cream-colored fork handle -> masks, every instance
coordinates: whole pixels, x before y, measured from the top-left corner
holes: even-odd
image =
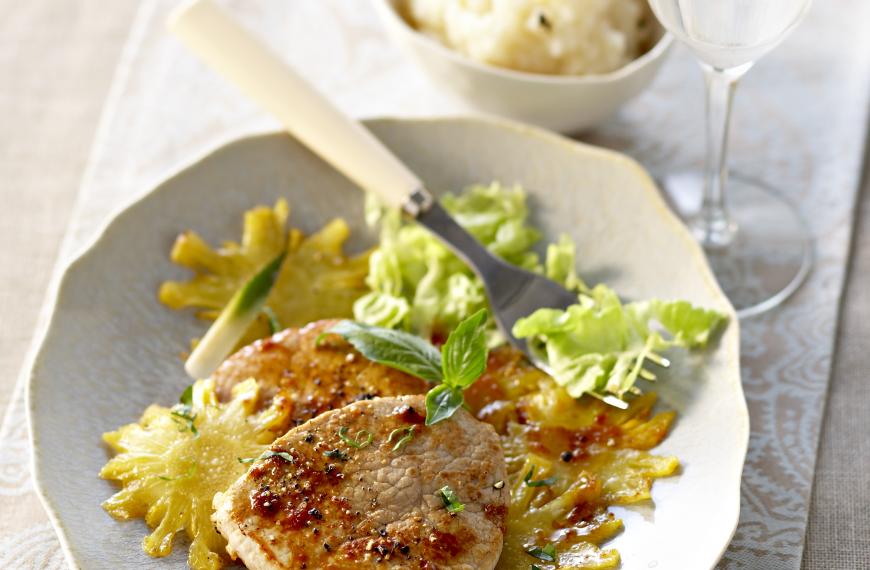
[[[401,208],[413,192],[422,188],[420,180],[358,122],[348,117],[303,79],[271,50],[240,25],[228,14],[210,0],[195,0],[184,4],[174,11],[169,20],[169,29],[206,63],[236,85],[247,95],[279,120],[294,136],[365,190],[375,193],[388,205]]]

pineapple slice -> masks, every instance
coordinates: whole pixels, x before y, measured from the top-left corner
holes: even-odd
[[[511,487],[511,502],[504,548],[496,570],[528,570],[532,564],[544,570],[599,570],[619,567],[619,552],[599,547],[622,529],[622,522],[607,510],[609,506],[629,504],[650,499],[650,490],[655,479],[673,474],[680,466],[675,457],[653,455],[648,452],[665,438],[675,417],[670,411],[653,414],[656,393],[649,393],[631,400],[627,409],[619,409],[590,397],[572,398],[548,376],[528,363],[518,352],[508,348],[498,348],[491,353],[487,373],[466,391],[466,401],[477,417],[492,424],[501,435]]]
[[[297,229],[285,230],[290,208],[285,200],[278,200],[273,208],[259,206],[245,213],[243,235],[240,243],[226,242],[219,249],[213,249],[196,233],[187,230],[178,237],[171,252],[172,262],[194,271],[194,276],[186,282],[167,281],[161,285],[158,296],[161,303],[172,309],[197,308],[199,317],[213,321],[236,292],[261,268],[286,248],[287,254],[274,286],[266,302],[267,310],[253,323],[239,343],[240,347],[268,335],[278,327],[299,326],[324,318],[351,317],[353,302],[368,291],[364,281],[368,271],[368,251],[350,258],[342,252],[350,231],[344,219],[334,219],[308,238]]]
[[[225,550],[225,541],[215,530],[210,518],[214,494],[223,491],[248,469],[238,459],[259,456],[277,435],[273,430],[277,411],[270,408],[257,415],[251,415],[256,407],[259,391],[256,381],[251,379],[236,386],[231,400],[224,405],[217,402],[213,381],[201,380],[185,393],[180,404],[170,408],[153,405],[146,409],[140,421],[104,434],[103,439],[117,455],[108,461],[99,474],[102,478],[118,482],[123,488],[104,502],[103,507],[114,519],[125,520],[142,517],[154,531],[143,540],[143,550],[151,556],[160,557],[170,554],[176,534],[184,532],[190,540],[188,563],[193,570],[221,568],[228,560]]]
[[[505,542],[497,570],[527,570],[533,562],[542,570],[546,568],[597,570],[619,567],[620,557],[614,549],[602,550],[597,546],[612,537],[622,529],[622,523],[607,511],[601,500],[601,482],[587,472],[568,473],[555,467],[554,463],[541,456],[527,455],[521,471],[525,475],[514,478]]]

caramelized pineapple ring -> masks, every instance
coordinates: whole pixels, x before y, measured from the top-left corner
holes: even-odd
[[[465,392],[466,401],[479,419],[491,423],[502,437],[512,493],[504,548],[497,570],[527,570],[532,563],[543,569],[599,570],[618,567],[620,558],[617,551],[598,548],[622,529],[622,522],[607,510],[609,506],[649,500],[653,479],[673,474],[680,464],[676,458],[655,456],[647,452],[664,440],[675,417],[673,412],[651,413],[657,397],[652,393],[633,399],[627,410],[621,410],[589,397],[574,399],[545,374],[532,366],[514,349],[503,347],[491,352],[487,373]]]
[[[100,471],[101,478],[117,481],[123,488],[103,503],[103,508],[116,519],[124,520],[142,517],[154,531],[143,540],[143,550],[151,556],[160,557],[170,554],[175,536],[183,531],[191,541],[188,562],[194,570],[221,568],[227,561],[224,539],[216,532],[210,519],[214,494],[223,491],[248,469],[238,459],[259,456],[276,435],[269,430],[276,411],[268,409],[261,414],[249,417],[257,402],[259,389],[253,379],[237,385],[230,402],[218,405],[212,381],[198,381],[193,388],[190,403],[169,408],[153,405],[146,410],[140,421],[104,434],[103,439],[116,454]]]
[[[264,265],[286,248],[287,254],[266,305],[273,313],[281,327],[300,326],[319,319],[351,317],[353,302],[368,291],[364,281],[368,271],[368,251],[350,258],[342,252],[350,231],[343,219],[335,219],[307,238],[298,229],[285,230],[289,209],[286,200],[278,200],[273,208],[261,206],[245,212],[243,236],[240,243],[229,241],[214,250],[196,233],[188,231],[178,236],[171,253],[171,261],[196,272],[187,282],[168,281],[162,284],[158,293],[161,303],[173,309],[192,307],[199,309],[198,316],[213,321],[234,294]],[[269,317],[265,313],[252,325],[238,345],[243,346],[272,333]]]

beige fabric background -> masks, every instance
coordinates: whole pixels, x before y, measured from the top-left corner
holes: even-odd
[[[82,177],[104,101],[137,6],[136,0],[36,0],[24,2],[0,0],[0,193],[0,385],[0,410],[6,410],[11,392],[30,345],[49,280]],[[52,533],[35,495],[5,496],[0,492],[0,536],[26,540],[32,537],[19,536],[20,531],[37,522],[40,533]],[[0,464],[0,479],[6,474]],[[0,545],[0,560],[5,553]]]
[[[134,0],[34,0],[24,3],[0,0],[0,111],[0,244],[0,295],[0,410],[5,410],[10,391],[27,350],[61,238],[73,206],[102,105],[137,5]],[[860,371],[868,369],[866,351],[859,348],[868,336],[852,336],[851,329],[860,334],[861,315],[870,310],[866,293],[862,297],[860,284],[848,288],[846,318],[842,325],[843,338],[830,403],[831,408],[822,447],[807,559],[810,568],[869,568],[870,548],[859,516],[867,517],[868,462],[867,443],[867,383],[860,384]],[[30,493],[25,501],[0,495],[0,560],[15,567],[12,553],[29,545],[53,544],[49,527]],[[44,560],[29,567],[57,567],[57,551],[46,551]],[[857,240],[856,260],[867,259],[869,237]],[[854,444],[844,443],[844,434],[862,434]],[[850,463],[863,461],[864,471],[849,470]],[[856,261],[855,272],[870,263]],[[865,496],[855,495],[857,490],[865,490]],[[20,530],[30,527],[26,536]],[[0,479],[5,475],[0,464]]]

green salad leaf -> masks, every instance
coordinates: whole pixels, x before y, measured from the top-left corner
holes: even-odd
[[[369,198],[366,207],[366,218],[369,223],[379,223],[381,227],[380,247],[370,256],[367,283],[372,291],[356,301],[353,315],[356,321],[383,327],[408,330],[426,338],[443,334],[453,329],[463,320],[488,305],[483,285],[467,266],[424,228],[415,223],[403,221],[398,211],[381,209],[373,199]],[[571,288],[579,290],[584,288],[574,269],[574,245],[566,235],[548,247],[545,264],[532,248],[540,239],[541,233],[529,224],[525,192],[519,186],[510,187],[494,184],[472,186],[460,195],[446,194],[440,201],[457,222],[492,252],[508,262],[539,273],[544,273]],[[504,341],[492,322],[487,325],[488,345],[493,346]]]
[[[622,305],[615,292],[601,284],[592,290],[579,296],[579,303],[564,310],[542,309],[516,323],[513,329],[514,336],[531,339],[533,345],[544,350],[555,379],[573,398],[587,394],[603,399],[609,403],[624,407],[624,396],[633,390],[638,376],[654,380],[654,375],[643,367],[649,362],[664,364],[668,362],[658,353],[671,347],[700,348],[705,346],[711,337],[728,319],[725,315],[716,311],[695,307],[690,302],[653,300]]]
[[[495,254],[509,262],[544,275],[578,292],[578,303],[565,310],[542,309],[517,322],[512,332],[519,338],[528,338],[530,346],[543,353],[556,380],[573,398],[588,394],[625,408],[625,395],[639,390],[634,386],[638,378],[655,379],[648,364],[668,364],[660,353],[670,347],[703,348],[727,319],[724,314],[694,306],[686,301],[653,300],[623,304],[614,291],[602,285],[589,289],[576,273],[576,244],[566,235],[547,245],[543,261],[533,249],[542,235],[530,224],[525,192],[518,186],[510,187],[494,184],[472,186],[460,195],[446,194],[440,201],[458,223]],[[386,210],[370,199],[366,206],[366,222],[381,224],[381,245],[371,256],[367,283],[371,290],[354,304],[355,320],[380,327],[409,331],[425,338],[442,338],[446,331],[457,329],[461,322],[488,306],[483,285],[470,269],[422,226],[402,220],[398,211]],[[474,327],[476,348],[464,347],[456,353],[475,361],[459,362],[446,344],[440,378],[446,386],[461,389],[465,380],[479,375],[481,335],[489,348],[505,341],[491,319]],[[453,413],[460,398],[451,390],[442,387],[427,400],[427,410],[436,418]],[[472,342],[467,330],[461,336],[463,342]]]
[[[545,273],[548,278],[565,285],[569,290],[587,291],[588,289],[584,282],[578,277],[576,269],[576,247],[572,239],[568,236],[563,234],[556,243],[548,244],[545,265]]]
[[[485,370],[487,361],[486,326],[488,315],[486,310],[482,309],[460,323],[450,334],[441,351],[422,339],[410,333],[348,321],[341,321],[324,334],[338,334],[347,340],[368,359],[439,384],[426,393],[426,425],[432,425],[449,418],[465,403],[463,393]],[[389,440],[398,433],[395,429]]]

